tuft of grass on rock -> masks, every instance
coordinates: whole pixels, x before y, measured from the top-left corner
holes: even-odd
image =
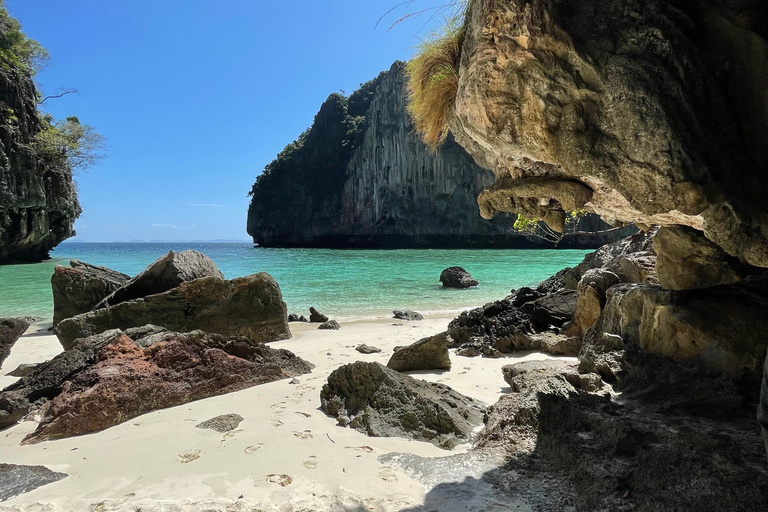
[[[408,101],[408,110],[412,118],[416,131],[424,143],[435,151],[448,135],[448,124],[454,105],[458,88],[458,69],[462,46],[466,31],[464,16],[449,18],[443,30],[425,39],[420,45],[415,56],[406,64],[406,77],[409,96]]]

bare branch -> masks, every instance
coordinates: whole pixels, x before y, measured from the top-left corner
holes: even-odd
[[[60,90],[61,92],[57,94],[45,96],[43,99],[37,102],[38,105],[41,105],[50,99],[57,99],[70,94],[75,94],[79,92],[77,89],[61,88]]]

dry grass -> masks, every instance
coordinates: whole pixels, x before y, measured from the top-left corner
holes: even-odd
[[[418,134],[424,143],[435,151],[448,135],[448,122],[453,110],[458,88],[458,68],[462,45],[465,35],[464,16],[450,19],[440,34],[429,38],[423,41],[414,57],[406,66],[406,73],[409,95],[408,109]]]

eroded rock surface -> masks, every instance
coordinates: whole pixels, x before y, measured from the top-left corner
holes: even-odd
[[[768,44],[765,3],[758,0],[739,2],[690,2],[602,0],[563,2],[516,0],[493,1],[481,0],[470,3],[458,74],[459,80],[451,131],[476,162],[496,174],[496,183],[478,197],[482,215],[490,219],[496,211],[512,211],[555,221],[562,212],[587,207],[608,221],[689,226],[700,231],[726,253],[754,266],[768,267],[768,213],[766,209],[768,157]]]
[[[167,291],[177,287],[184,282],[206,277],[224,279],[223,275],[212,260],[202,253],[190,249],[180,252],[171,251],[151,264],[143,271],[116,290],[97,305],[95,309],[111,306],[124,302]]]
[[[419,313],[408,309],[399,309],[397,310],[393,310],[393,314],[394,318],[403,320],[412,321],[418,321],[423,320],[423,316]]]
[[[24,493],[29,492],[37,488],[60,480],[67,477],[67,474],[53,471],[44,466],[34,466],[0,463],[0,502],[5,501]]]
[[[0,366],[10,354],[13,346],[27,329],[30,324],[29,320],[22,317],[16,318],[0,318]]]
[[[476,286],[480,283],[477,280],[473,279],[469,272],[467,272],[463,267],[455,266],[447,268],[442,271],[439,279],[444,287],[464,289]]]
[[[288,351],[269,348],[264,345],[254,345],[250,339],[208,334],[198,331],[184,334],[168,333],[146,348],[142,348],[122,332],[115,331],[106,344],[97,351],[92,362],[67,377],[45,408],[38,428],[24,439],[24,443],[37,442],[99,431],[150,411],[172,406],[310,372],[312,366]],[[61,356],[65,357],[77,349],[71,349]]]
[[[213,276],[183,282],[171,290],[99,309],[61,321],[54,330],[65,349],[71,347],[74,340],[116,328],[123,329],[153,324],[178,332],[186,332],[199,329],[211,333],[249,337],[255,342],[271,341],[290,338],[291,334],[287,322],[287,314],[279,286],[270,275],[263,272],[227,281]]]
[[[236,429],[243,420],[243,417],[238,414],[230,414],[220,415],[195,425],[196,428],[213,430],[220,433],[226,433],[235,429]]]
[[[448,341],[445,332],[437,335],[421,339],[410,345],[403,347],[396,347],[395,351],[388,362],[386,366],[397,371],[430,370],[450,370],[451,366],[451,362],[448,350]]]
[[[130,280],[130,276],[101,266],[93,265],[76,260],[70,260],[70,267],[55,265],[51,282],[53,295],[54,311],[53,321],[54,325],[63,320],[90,311],[105,298]]]
[[[458,393],[447,386],[414,379],[377,363],[357,362],[340,367],[331,374],[321,392],[321,407],[328,415],[347,420],[350,427],[375,437],[386,436],[395,436],[430,442],[439,447],[448,449],[460,443],[471,441],[473,430],[482,423],[484,407],[482,403]]]

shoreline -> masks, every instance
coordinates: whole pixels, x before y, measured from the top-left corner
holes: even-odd
[[[412,322],[388,318],[343,322],[340,331],[317,330],[317,324],[291,324],[292,339],[268,343],[271,347],[287,349],[317,366],[310,374],[299,377],[294,385],[287,379],[148,413],[100,432],[20,447],[20,440],[37,425],[26,420],[6,430],[0,442],[5,463],[40,465],[69,474],[67,478],[18,496],[0,505],[0,510],[75,510],[86,509],[117,510],[205,510],[216,506],[232,510],[293,510],[342,511],[356,507],[367,510],[392,511],[420,505],[436,481],[427,485],[398,468],[378,461],[386,453],[405,453],[423,457],[443,457],[468,451],[468,443],[449,451],[427,443],[392,437],[375,438],[339,425],[319,409],[319,393],[332,369],[357,360],[387,362],[396,345],[405,345],[443,330],[454,316],[445,315]],[[545,353],[516,353],[500,359],[457,357],[452,349],[452,370],[408,372],[412,377],[443,383],[490,406],[509,390],[500,371],[504,365],[528,359],[554,359]],[[16,378],[5,376],[21,362],[39,362],[62,350],[55,336],[45,331],[30,332],[20,339],[0,372],[0,384],[6,386]],[[225,434],[194,428],[196,424],[218,415],[237,413],[245,419],[236,430]],[[361,343],[378,346],[383,352],[364,356],[353,348]],[[270,475],[289,475],[292,483],[282,488]],[[195,460],[182,464],[181,455],[200,456]]]

